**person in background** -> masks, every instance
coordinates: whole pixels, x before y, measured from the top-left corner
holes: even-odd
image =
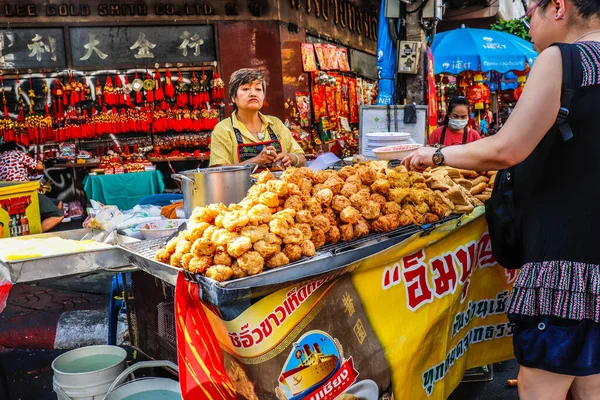
[[[527,171],[539,169],[539,177],[532,183],[515,213],[522,215],[519,222],[523,260],[507,306],[508,319],[514,324],[513,337],[514,354],[519,362],[518,388],[520,400],[565,400],[570,389],[573,400],[600,400],[600,248],[598,244],[597,226],[600,222],[600,212],[595,206],[600,203],[600,190],[594,183],[598,178],[598,155],[600,151],[600,136],[594,122],[600,113],[600,0],[536,0],[529,2],[530,32],[535,49],[540,53],[531,71],[521,97],[500,131],[493,136],[469,144],[437,149],[424,146],[403,160],[405,167],[420,171],[432,166],[446,165],[457,168],[479,171],[499,170],[518,165],[517,173],[521,173],[521,182],[527,183]],[[563,56],[580,82],[572,82],[575,89],[567,120],[574,136],[565,141],[555,123],[561,107],[563,72]],[[550,152],[547,157],[530,156],[540,144]],[[565,54],[555,43],[564,43]]]
[[[5,142],[1,147],[0,162],[0,181],[29,182],[29,170],[43,171],[43,166],[40,161],[36,161],[26,153],[20,149],[15,141]],[[52,229],[64,219],[64,215],[62,202],[56,199],[52,199],[42,194],[38,194],[40,211],[40,215],[42,223],[42,232],[46,232]]]
[[[259,112],[264,103],[266,87],[265,79],[260,71],[245,68],[235,71],[232,75],[229,82],[229,96],[234,104],[234,111],[230,117],[225,119],[216,125],[211,135],[210,154],[210,166],[257,164],[262,168],[271,168],[280,165],[284,168],[304,166],[306,161],[302,148],[296,143],[287,127],[276,117],[264,115]]]
[[[430,136],[428,142],[429,145],[446,146],[469,143],[481,139],[480,135],[476,130],[468,128],[470,113],[470,105],[467,99],[463,97],[455,97],[450,100],[446,117],[443,125],[434,130]]]

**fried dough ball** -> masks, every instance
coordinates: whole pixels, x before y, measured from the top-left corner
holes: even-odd
[[[279,197],[283,197],[287,195],[288,193],[288,187],[287,183],[280,180],[272,180],[268,182],[267,183],[267,190],[275,194]]]
[[[182,263],[181,263],[183,255],[182,253],[174,253],[170,256],[169,263],[170,265],[178,268],[182,268]]]
[[[422,225],[424,222],[422,215],[415,211],[413,211],[409,209],[408,209],[404,211],[409,214],[414,222],[414,223],[418,225]]]
[[[275,179],[274,175],[269,170],[265,170],[261,172],[260,172],[256,178],[256,179],[259,184],[263,184]]]
[[[317,249],[325,245],[326,241],[325,233],[322,230],[318,229],[312,229],[312,233],[311,240]]]
[[[310,211],[306,210],[301,210],[296,213],[295,220],[296,223],[305,223],[309,224],[313,221],[313,217]]]
[[[182,239],[178,236],[169,240],[165,246],[165,249],[171,254],[175,252],[177,244]]]
[[[350,198],[351,203],[354,208],[359,209],[361,208],[363,204],[370,200],[370,193],[368,189],[360,189],[357,193],[353,194]]]
[[[314,172],[308,167],[299,167],[301,168],[297,168],[295,172],[305,178],[312,179]]]
[[[328,188],[323,188],[325,189],[322,189],[317,193],[315,197],[321,202],[322,206],[324,206],[328,207],[330,205],[333,198],[333,194],[332,190]]]
[[[337,172],[339,177],[343,179],[344,180],[346,180],[349,176],[357,174],[357,172],[354,167],[350,166],[345,166],[342,168]]]
[[[261,194],[265,193],[267,190],[267,185],[263,183],[259,183],[254,185],[249,189],[246,196],[254,199],[258,199],[259,198]]]
[[[411,213],[408,213],[403,211],[403,213],[399,215],[399,225],[402,226],[407,226],[415,223]]]
[[[276,219],[281,219],[285,220],[288,224],[290,226],[294,225],[296,212],[295,210],[290,208],[286,208],[286,209],[280,211],[276,213],[273,217]]]
[[[184,269],[188,270],[189,269],[189,265],[190,261],[196,256],[192,253],[186,253],[188,254],[184,254],[181,258],[181,264]]]
[[[323,211],[322,215],[328,218],[330,222],[331,225],[337,225],[337,215],[333,209],[326,207],[322,209],[324,210]]]
[[[391,189],[390,192],[389,199],[399,204],[401,204],[408,195],[410,189],[402,188],[394,188],[396,189]]]
[[[216,219],[215,217],[214,225],[218,227],[219,228],[223,228],[223,221],[225,217],[223,216],[225,215],[217,215]]]
[[[188,270],[193,273],[199,274],[203,274],[212,264],[212,257],[206,256],[199,256],[201,257],[194,256],[189,262],[188,266]]]
[[[373,184],[377,179],[377,172],[376,170],[369,167],[365,167],[367,168],[362,168],[359,172],[359,176],[363,184],[369,186]]]
[[[286,182],[286,184],[288,192],[287,196],[291,196],[295,195],[300,196],[302,193],[298,185],[291,183]]]
[[[263,204],[269,207],[277,207],[279,204],[279,200],[278,196],[274,193],[270,192],[264,192],[266,193],[262,193],[259,197],[259,203]]]
[[[386,197],[378,193],[373,193],[370,198],[370,200],[378,203],[383,207],[387,201]]]
[[[322,215],[318,215],[313,218],[313,219],[311,227],[314,229],[318,229],[325,233],[331,228],[331,224],[329,219],[326,216]]]
[[[349,198],[354,194],[358,192],[360,186],[354,183],[350,182],[346,182],[340,191],[340,195],[345,196],[343,197]]]
[[[326,243],[333,244],[337,243],[340,241],[341,235],[339,228],[336,226],[331,226],[331,228],[325,233],[326,239]]]
[[[191,217],[190,215],[190,220],[197,222],[207,222],[212,224],[219,213],[217,208],[213,207],[206,206],[204,207],[196,207],[193,211]]]
[[[192,253],[197,256],[211,256],[216,252],[216,247],[214,243],[210,239],[206,238],[198,238],[193,244],[191,248]]]
[[[263,257],[256,251],[249,251],[241,255],[237,260],[238,267],[243,270],[249,275],[255,275],[262,272],[264,265],[265,261]]]
[[[354,185],[358,188],[360,188],[362,185],[363,184],[358,173],[357,174],[349,176],[346,180],[347,185],[349,183],[350,183]]]
[[[191,242],[192,243],[197,239],[201,237],[206,229],[210,226],[211,226],[209,223],[205,222],[199,222],[201,223],[194,224],[194,226],[193,227],[189,226],[184,235],[185,239]]]
[[[299,185],[300,182],[303,177],[301,174],[298,174],[294,167],[289,167],[280,178],[280,180],[290,184]]]
[[[301,192],[304,193],[310,194],[312,190],[313,186],[313,184],[311,180],[306,178],[302,178],[299,183],[298,185]]]
[[[345,183],[343,179],[336,175],[332,175],[325,181],[324,186],[329,189],[331,190],[334,195],[339,194],[341,189]]]
[[[400,222],[398,216],[395,214],[388,214],[378,218],[372,223],[372,227],[373,231],[378,232],[388,232],[398,228]]]
[[[228,266],[232,265],[233,260],[226,250],[225,247],[221,246],[215,251],[213,262],[215,264],[225,265]]]
[[[414,171],[411,171],[407,174],[409,174],[409,179],[411,183],[411,185],[413,185],[417,183],[425,183],[425,179],[422,174]]]
[[[247,272],[241,268],[239,266],[238,262],[236,261],[235,260],[231,266],[234,278],[240,278],[248,276]]]
[[[290,262],[293,262],[298,260],[301,259],[302,255],[302,249],[300,245],[296,244],[286,244],[283,249],[282,252],[286,255]]]
[[[155,258],[158,261],[164,263],[169,263],[171,255],[171,254],[166,248],[162,248],[156,253]]]
[[[346,197],[340,195],[334,196],[332,202],[332,209],[339,213],[347,207],[351,206],[351,204],[350,200]]]
[[[382,213],[386,214],[399,214],[403,211],[401,207],[398,203],[391,201],[387,202],[383,205]]]
[[[320,215],[322,212],[322,207],[320,201],[313,197],[308,200],[305,204],[306,209],[308,209],[313,216]]]
[[[289,229],[287,233],[283,238],[283,243],[287,245],[290,244],[301,244],[304,240],[304,236],[303,232],[299,229],[295,227],[294,227],[290,229]]]
[[[431,213],[428,212],[423,215],[424,223],[434,223],[438,221],[439,221],[439,217],[435,214]]]
[[[231,232],[225,229],[217,229],[213,234],[211,238],[211,240],[215,245],[220,246],[225,245],[232,241],[238,237],[238,233]]]
[[[335,171],[329,170],[319,170],[314,173],[312,177],[313,181],[316,184],[323,184],[329,177],[330,176],[335,173]]]
[[[240,233],[243,236],[248,237],[251,241],[253,243],[263,239],[269,231],[268,226],[264,225],[259,226],[247,226],[242,229]]]
[[[381,204],[377,202],[369,200],[361,207],[361,213],[364,218],[368,220],[370,220],[378,218],[381,216]]]
[[[424,214],[428,212],[429,212],[430,208],[429,207],[426,203],[420,203],[415,206],[415,210],[420,214]]]
[[[376,193],[382,194],[382,195],[386,196],[389,194],[391,186],[389,180],[380,178],[375,181],[371,186],[371,190]]]
[[[363,219],[360,219],[358,223],[353,226],[354,233],[354,237],[357,238],[365,237],[369,234],[370,230],[369,224]]]
[[[223,227],[228,230],[232,232],[238,231],[242,228],[246,226],[250,221],[250,217],[245,213],[241,211],[234,211],[225,214],[223,221]]]
[[[185,254],[190,252],[192,245],[193,244],[184,239],[182,239],[177,242],[177,244],[175,248],[175,252],[178,253]]]
[[[239,236],[231,242],[227,244],[227,251],[230,256],[237,258],[252,248],[252,242],[249,237],[243,236]]]
[[[202,236],[204,238],[212,239],[212,235],[218,230],[220,229],[213,225],[211,225],[205,230]]]
[[[300,223],[295,225],[295,228],[299,229],[302,233],[304,239],[306,240],[310,240],[312,236],[312,231],[310,225],[307,223]]]
[[[289,228],[289,224],[284,219],[276,218],[269,223],[270,231],[278,236],[283,237],[285,236]]]
[[[293,210],[299,211],[303,209],[304,205],[304,204],[300,196],[296,195],[292,196],[291,196],[285,201],[284,206],[286,208],[295,209]]]
[[[205,276],[216,281],[223,282],[228,280],[233,276],[233,271],[230,266],[222,265],[216,265],[209,267],[205,272]]]
[[[264,240],[260,240],[254,244],[254,250],[261,254],[261,255],[265,260],[271,257],[281,251],[281,245],[277,243],[269,243]]]
[[[283,266],[290,263],[289,259],[283,252],[279,252],[270,258],[266,261],[266,266],[269,268],[274,268],[278,267]]]
[[[309,240],[304,240],[301,245],[301,254],[302,256],[311,257],[315,255],[316,251],[315,246],[313,242]]]
[[[281,245],[283,242],[281,238],[275,234],[273,233],[269,233],[265,236],[264,241],[268,243],[277,244]]]
[[[324,184],[315,184],[312,189],[311,191],[311,195],[314,197],[316,197],[317,194],[320,190],[325,189],[325,188]]]
[[[357,223],[361,217],[361,216],[360,212],[355,208],[350,206],[344,209],[340,214],[340,218],[342,222],[353,225]]]
[[[261,204],[257,204],[248,211],[248,215],[251,221],[258,224],[268,223],[272,218],[272,214],[270,209],[267,205]]]
[[[351,241],[354,237],[353,225],[351,224],[344,224],[339,227],[340,231],[340,240],[343,241]]]

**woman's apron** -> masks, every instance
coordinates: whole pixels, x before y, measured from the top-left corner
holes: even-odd
[[[237,146],[239,163],[243,162],[255,157],[267,146],[273,146],[279,154],[282,149],[279,141],[276,135],[273,131],[270,126],[266,126],[270,137],[270,140],[254,143],[244,143],[241,132],[233,124],[233,120],[230,116],[232,125],[238,145],[238,148]],[[269,168],[271,164],[266,164],[260,169]]]

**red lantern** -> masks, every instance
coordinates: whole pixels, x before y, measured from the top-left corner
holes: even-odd
[[[474,76],[475,84],[469,88],[467,96],[468,100],[474,105],[476,110],[482,110],[485,108],[485,104],[489,103],[490,92],[488,87],[483,82],[483,78],[481,74],[478,74]]]

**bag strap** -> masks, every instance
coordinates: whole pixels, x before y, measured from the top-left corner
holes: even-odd
[[[554,45],[560,48],[562,60],[562,79],[561,104],[555,124],[557,125],[564,141],[573,138],[573,133],[568,121],[572,101],[576,94],[581,84],[582,72],[580,53],[578,46],[576,45],[561,43],[555,43]]]
[[[464,129],[464,131],[462,143],[463,145],[466,144],[467,144],[469,129],[467,125]]]
[[[444,146],[445,139],[446,135],[447,125],[444,125],[441,133],[440,140],[440,145]]]

